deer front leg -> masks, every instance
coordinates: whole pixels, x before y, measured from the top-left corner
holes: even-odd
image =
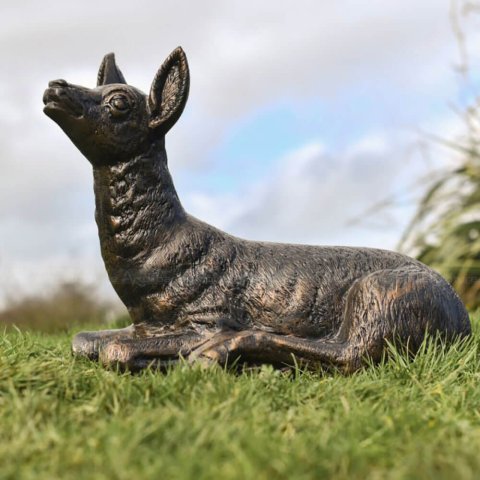
[[[102,347],[109,342],[116,339],[124,339],[133,338],[135,332],[134,325],[129,325],[131,326],[121,329],[117,329],[98,331],[88,331],[79,333],[73,338],[72,345],[72,351],[75,356],[84,357],[94,360],[98,359],[99,352]]]
[[[100,350],[99,355],[99,359],[101,363],[108,367],[117,367],[123,370],[128,370],[134,372],[149,367],[160,369],[164,369],[178,362],[181,357],[186,357],[193,349],[198,347],[205,341],[205,337],[193,332],[147,337],[142,337],[119,339],[115,339],[104,345]]]

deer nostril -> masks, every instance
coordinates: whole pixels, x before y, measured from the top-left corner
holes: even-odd
[[[49,82],[49,87],[63,87],[68,86],[68,83],[63,79],[58,79]]]

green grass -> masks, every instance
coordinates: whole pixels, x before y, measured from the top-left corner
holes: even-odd
[[[202,369],[181,365],[164,375],[146,371],[140,375],[121,374],[104,370],[96,364],[70,357],[69,336],[9,333],[0,338],[0,479],[43,479],[68,478],[83,479],[230,479],[391,478],[474,479],[480,470],[480,328],[476,326],[476,334],[469,342],[457,345],[447,351],[427,343],[423,352],[411,361],[393,352],[390,362],[347,377],[337,374],[307,373],[283,373],[267,367],[237,376],[220,368]]]

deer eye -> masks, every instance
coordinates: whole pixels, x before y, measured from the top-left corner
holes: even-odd
[[[116,94],[109,99],[107,103],[109,107],[110,112],[112,116],[119,117],[125,115],[131,109],[131,105],[129,99],[124,95]]]

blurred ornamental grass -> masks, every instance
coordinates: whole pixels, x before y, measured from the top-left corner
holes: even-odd
[[[455,111],[460,117],[464,126],[464,132],[462,136],[452,141],[447,139],[430,136],[436,143],[448,148],[455,160],[455,167],[431,176],[425,193],[419,203],[415,214],[406,229],[399,244],[399,250],[411,255],[435,269],[450,282],[470,310],[480,308],[480,114],[480,96],[478,92],[478,77],[472,78],[472,67],[468,52],[468,36],[465,30],[468,21],[478,20],[480,12],[480,2],[468,0],[457,0],[452,2],[450,19],[453,33],[456,39],[460,60],[455,69],[460,77],[460,97],[470,99]]]
[[[480,125],[478,99],[473,106],[466,108],[463,118],[466,126],[466,135],[452,142],[440,139],[434,139],[447,147],[458,157],[456,167],[439,173],[430,181],[426,192],[420,201],[415,214],[405,231],[399,245],[400,250],[415,257],[441,273],[453,286],[470,310],[480,307]]]

